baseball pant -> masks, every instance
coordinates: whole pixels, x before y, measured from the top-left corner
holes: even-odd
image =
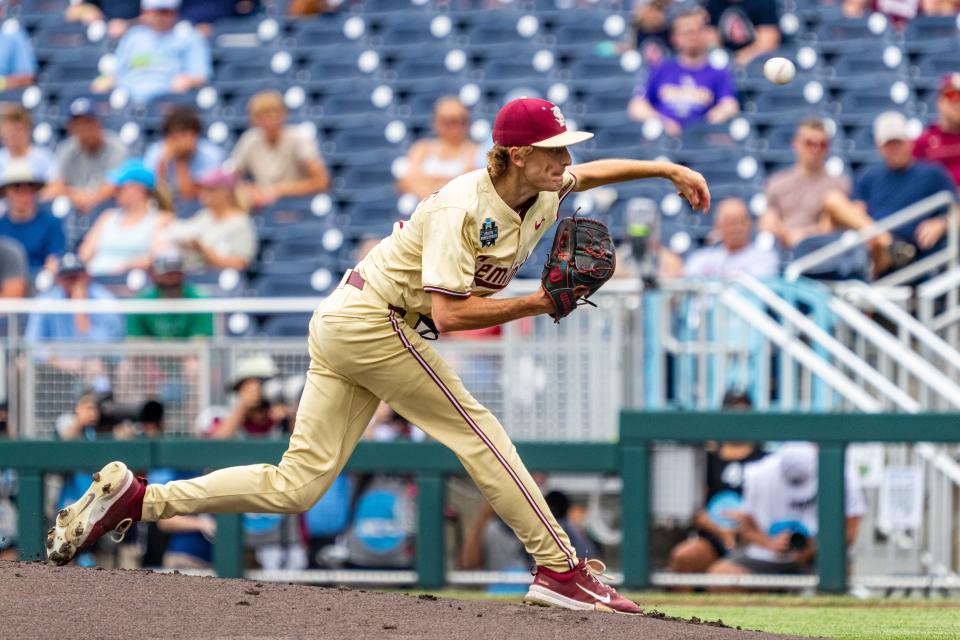
[[[300,513],[310,508],[324,493],[343,468],[365,430],[381,399],[444,445],[452,449],[500,517],[511,527],[538,565],[562,572],[575,566],[578,560],[567,536],[556,521],[500,422],[466,390],[456,373],[423,338],[410,327],[368,286],[361,290],[343,282],[317,309],[310,323],[309,347],[311,362],[289,446],[278,466],[263,464],[226,468],[198,478],[148,486],[143,505],[142,520],[152,521],[183,514],[230,512]]]

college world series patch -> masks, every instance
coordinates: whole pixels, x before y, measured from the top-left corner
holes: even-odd
[[[480,227],[480,238],[481,248],[494,246],[498,237],[498,228],[495,222],[488,216]]]

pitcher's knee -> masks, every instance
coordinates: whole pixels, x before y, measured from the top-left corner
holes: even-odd
[[[319,500],[332,482],[332,471],[316,472],[306,477],[302,474],[296,473],[291,473],[291,469],[282,464],[276,468],[277,484],[279,492],[276,498],[276,506],[283,514],[299,514],[307,511]]]

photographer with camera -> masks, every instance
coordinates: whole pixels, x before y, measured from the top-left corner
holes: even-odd
[[[709,568],[708,573],[722,575],[777,574],[796,574],[811,573],[817,549],[818,518],[817,507],[818,485],[818,454],[816,446],[808,443],[785,443],[775,454],[744,468],[743,501],[739,537],[745,548],[734,550],[729,557],[718,561]],[[846,538],[848,546],[853,543],[861,519],[866,510],[866,503],[856,475],[848,472],[846,476]],[[729,588],[711,589],[724,592]]]
[[[238,436],[258,437],[271,436],[288,431],[291,420],[289,411],[280,392],[272,382],[280,376],[280,372],[272,358],[266,354],[256,354],[238,360],[235,374],[232,380],[231,388],[235,395],[233,407],[209,432],[209,437],[216,439],[228,439]]]

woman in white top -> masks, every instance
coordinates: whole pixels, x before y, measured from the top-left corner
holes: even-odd
[[[190,272],[228,269],[245,270],[255,257],[257,249],[257,238],[255,226],[246,208],[241,205],[237,196],[237,181],[234,175],[219,169],[214,169],[201,176],[198,184],[201,190],[199,197],[204,208],[191,218],[173,223],[166,234],[166,239],[178,246],[183,255],[185,269]]]
[[[149,268],[151,254],[156,247],[161,230],[173,220],[173,214],[159,209],[153,197],[155,182],[152,172],[144,166],[140,160],[128,160],[110,176],[112,182],[117,188],[115,197],[118,207],[103,212],[86,235],[79,248],[78,255],[87,265],[88,272],[92,275],[122,274],[136,268]]]
[[[407,158],[409,162],[407,174],[397,181],[397,190],[402,193],[412,193],[421,200],[443,186],[453,178],[478,168],[479,146],[469,138],[470,112],[456,97],[445,96],[439,99],[435,105],[433,126],[438,137],[418,141],[411,146]]]

